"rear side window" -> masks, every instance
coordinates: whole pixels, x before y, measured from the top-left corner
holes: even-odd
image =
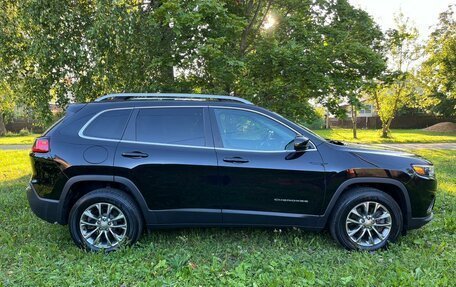
[[[127,122],[129,117],[132,110],[130,109],[126,109],[122,110],[114,110],[105,112],[96,117],[86,128],[83,132],[84,137],[85,136],[97,138],[108,139],[120,140],[124,131]]]
[[[140,109],[136,119],[136,140],[142,142],[157,143],[181,145],[198,146],[205,146],[205,144],[203,108],[151,108],[149,109]]]
[[[46,130],[45,131],[42,135],[42,136],[46,136],[47,135],[62,122],[63,122],[63,121],[65,117],[63,116],[54,123]]]

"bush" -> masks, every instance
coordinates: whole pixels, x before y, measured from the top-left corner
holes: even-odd
[[[21,129],[18,134],[20,136],[26,136],[31,135],[31,133],[28,129],[24,128],[25,129]]]
[[[17,136],[17,134],[10,131],[8,131],[2,136],[6,137],[10,137]]]
[[[317,129],[323,129],[325,126],[325,122],[324,118],[317,118],[317,119],[313,121],[308,123],[306,122],[305,121],[304,126],[312,130]]]
[[[314,111],[315,113],[315,117],[313,117],[313,119],[307,121],[301,122],[300,123],[306,127],[312,130],[317,129],[317,130],[324,129],[325,127],[325,116],[326,112],[324,108],[322,107],[316,107]]]

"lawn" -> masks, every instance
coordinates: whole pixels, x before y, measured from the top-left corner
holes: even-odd
[[[32,134],[30,135],[22,136],[18,135],[2,136],[0,138],[0,145],[21,145],[25,144],[28,145],[32,145],[36,137],[39,137],[39,134]]]
[[[66,226],[52,225],[41,221],[32,214],[26,200],[25,189],[30,170],[26,151],[0,151],[0,286],[212,286],[216,285],[243,286],[289,286],[293,285],[346,286],[449,286],[454,284],[454,267],[456,263],[456,176],[456,152],[427,150],[417,152],[435,162],[440,183],[435,211],[437,216],[433,222],[421,229],[412,231],[387,250],[373,253],[345,251],[334,242],[327,232],[315,233],[292,229],[282,230],[260,229],[226,229],[214,228],[202,229],[156,230],[142,237],[138,245],[108,254],[83,252],[73,245]]]
[[[351,129],[330,129],[328,130],[315,130],[313,131],[325,138],[343,141],[361,143],[425,143],[448,142],[456,142],[456,132],[429,132],[418,129],[395,129],[391,130],[391,137],[386,139],[381,138],[380,130],[357,130],[358,139],[353,139],[353,134]]]

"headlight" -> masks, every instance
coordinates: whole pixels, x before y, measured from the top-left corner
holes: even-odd
[[[435,177],[435,169],[433,165],[412,165],[412,167],[414,171],[418,176],[426,178],[430,178],[434,179]]]

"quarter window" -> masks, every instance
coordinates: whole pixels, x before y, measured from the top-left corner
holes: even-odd
[[[142,142],[182,145],[197,146],[205,146],[205,144],[203,108],[151,108],[149,109],[140,109],[136,121],[136,140]]]
[[[83,133],[86,136],[104,139],[111,139],[120,140],[124,131],[127,122],[129,117],[132,110],[130,109],[125,109],[123,110],[114,110],[105,112],[96,117],[86,128]]]
[[[265,151],[280,151],[287,150],[297,134],[283,125],[265,116],[252,112],[230,109],[214,109],[216,119],[222,143],[224,148],[235,149]]]

